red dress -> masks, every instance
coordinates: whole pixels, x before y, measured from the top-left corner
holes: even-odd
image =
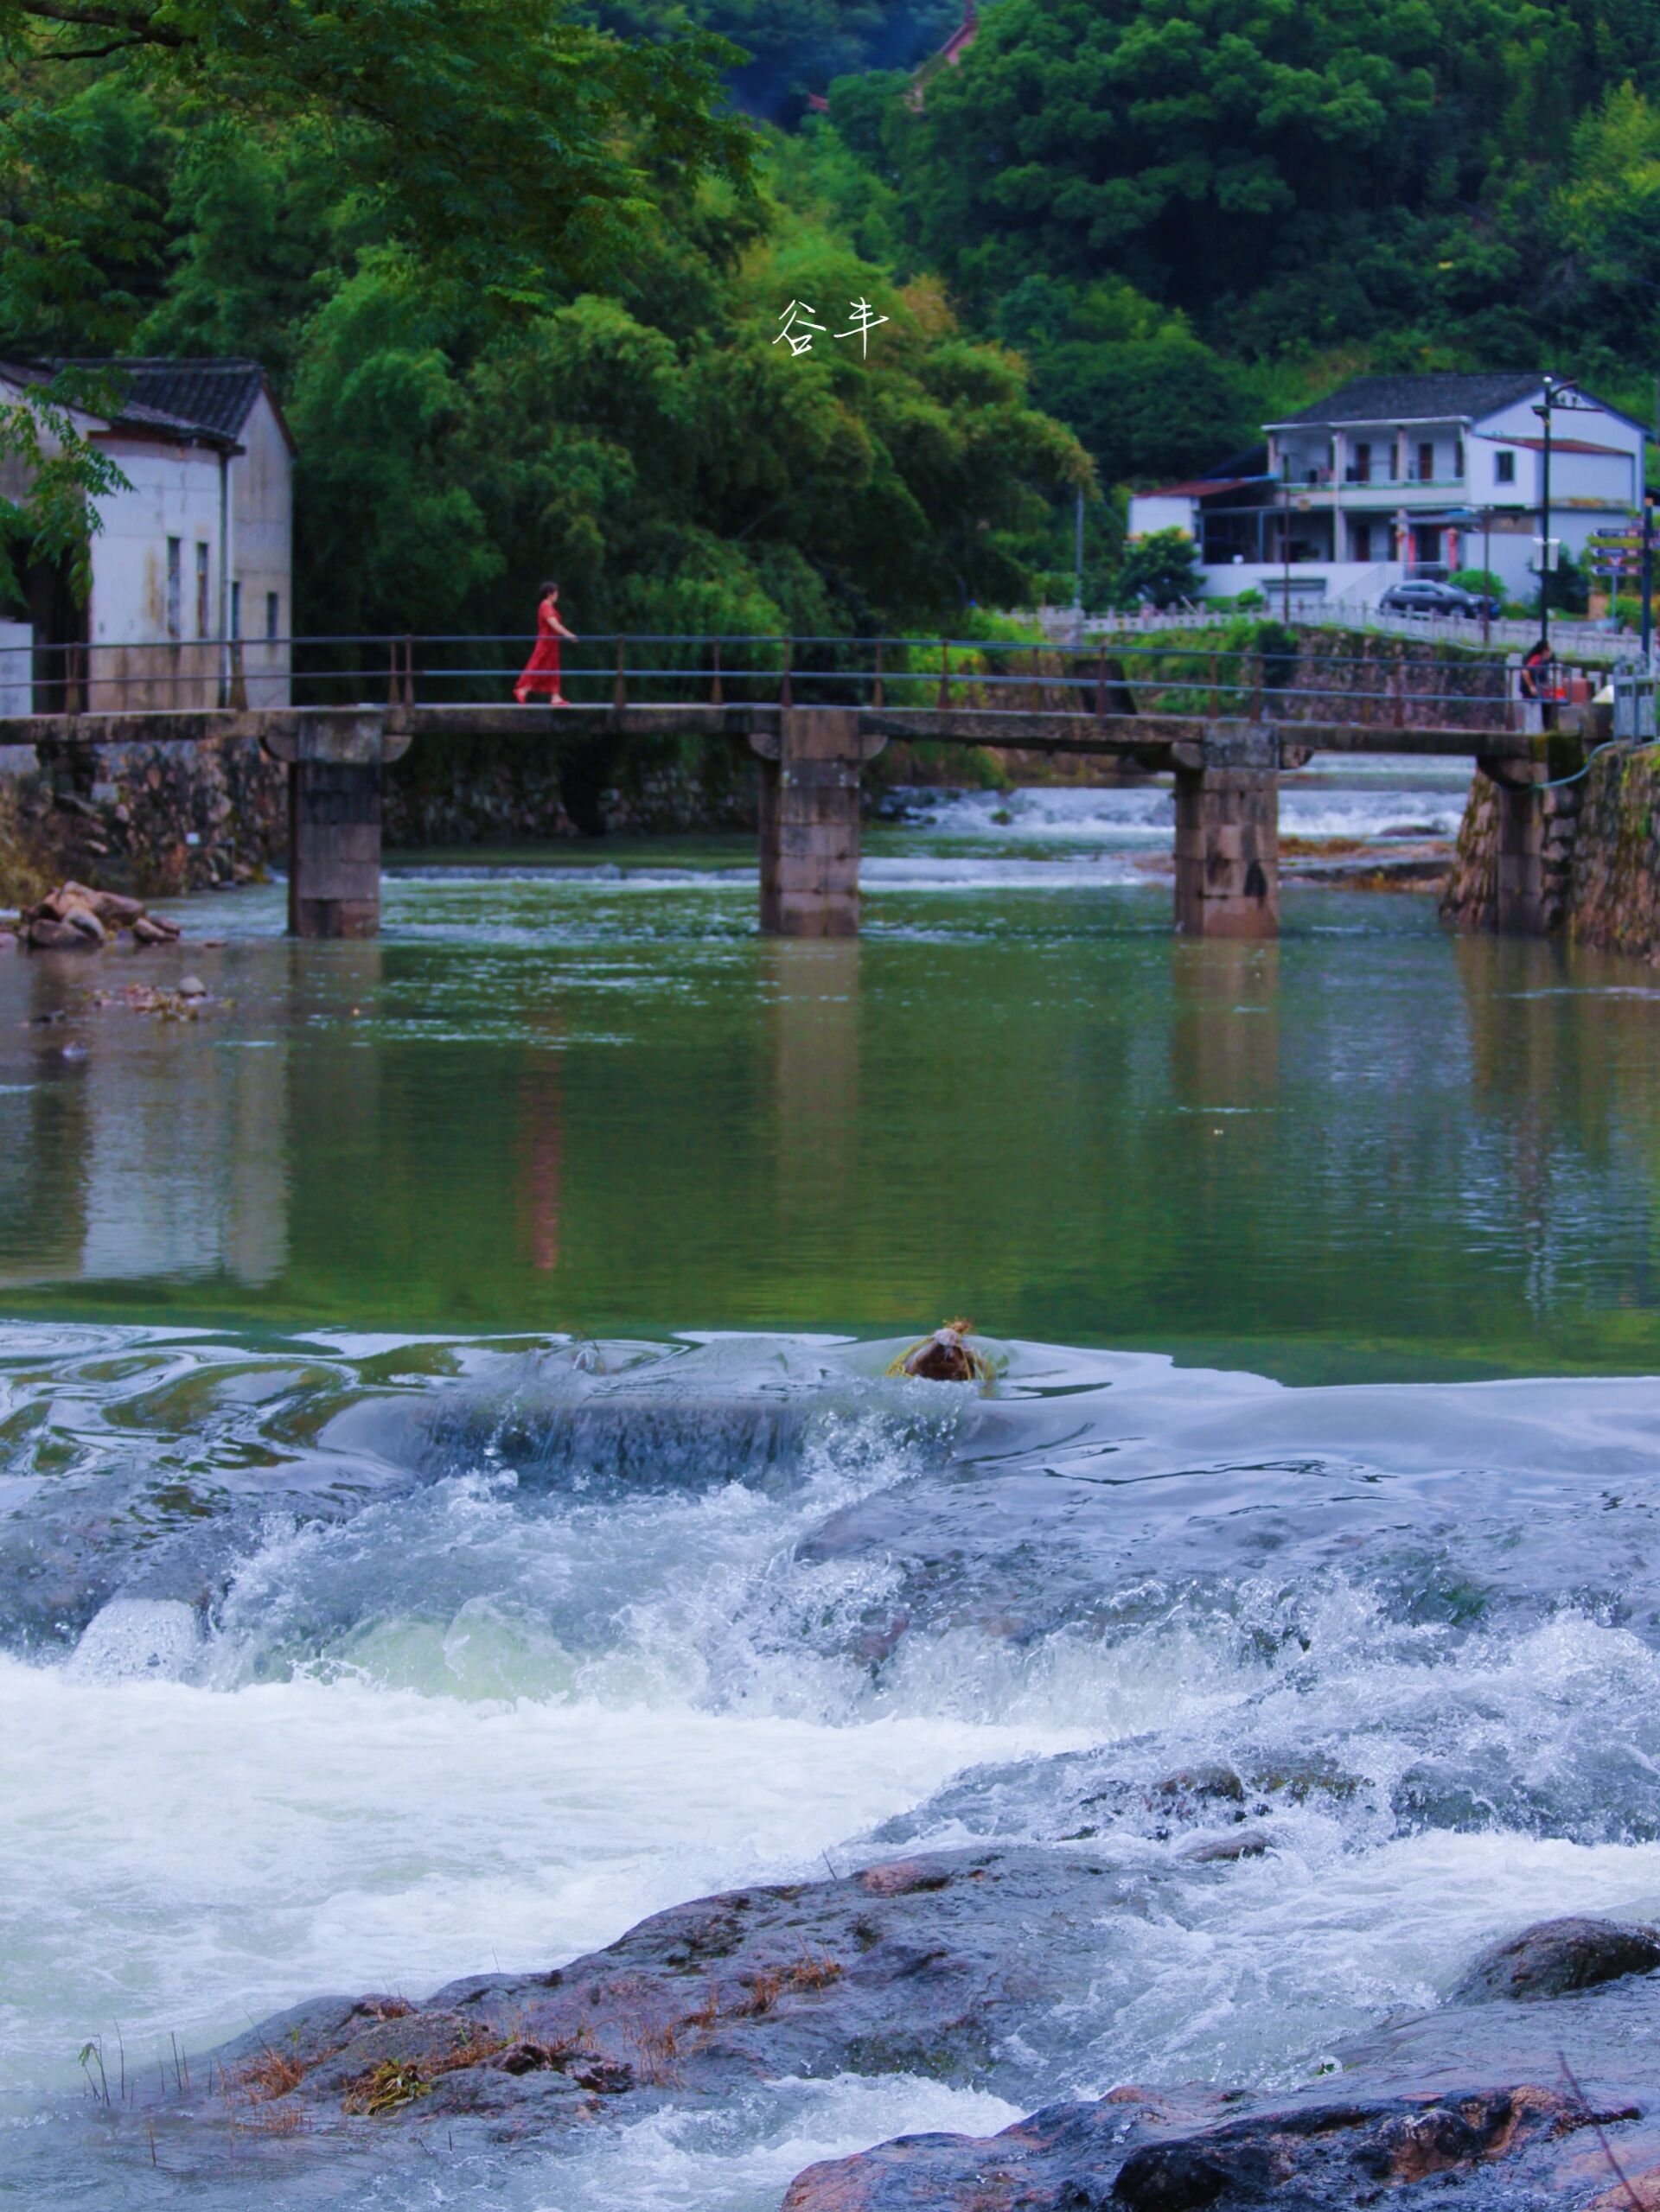
[[[529,692],[546,692],[555,703],[561,700],[561,662],[556,602],[550,598],[541,601],[538,611],[538,641],[514,690],[519,698]]]

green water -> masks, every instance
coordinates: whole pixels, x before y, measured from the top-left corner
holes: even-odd
[[[379,944],[296,947],[283,940],[276,889],[181,906],[192,940],[177,956],[8,959],[0,967],[0,1298],[10,1313],[371,1330],[918,1329],[960,1312],[1000,1335],[1153,1348],[1302,1381],[1659,1366],[1660,987],[1650,970],[1543,947],[1450,938],[1426,900],[1292,891],[1277,947],[1176,942],[1164,884],[1079,880],[1033,845],[1005,870],[926,845],[940,881],[873,870],[862,941],[816,947],[761,940],[744,845],[608,854],[601,867],[394,875]],[[94,987],[195,969],[219,1002],[187,1024],[89,1002]]]

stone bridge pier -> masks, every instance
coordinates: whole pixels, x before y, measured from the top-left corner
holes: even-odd
[[[761,928],[767,934],[799,938],[854,937],[859,932],[861,770],[885,745],[886,736],[861,728],[857,709],[786,708],[780,711],[777,730],[751,733],[750,743],[763,761],[759,819]]]
[[[1171,748],[1176,784],[1175,920],[1178,934],[1200,937],[1267,940],[1278,937],[1280,881],[1278,788],[1283,748],[1277,730],[1242,721],[1208,724],[1202,736],[1180,739]],[[1286,747],[1284,765],[1301,766],[1308,756],[1306,749]]]
[[[322,710],[297,712],[264,731],[265,751],[289,768],[289,934],[297,937],[362,939],[379,934],[380,908],[382,766],[401,756],[411,743],[408,732],[393,727],[387,713],[373,709]]]
[[[1477,765],[1496,787],[1497,826],[1492,923],[1500,935],[1542,936],[1547,934],[1549,921],[1546,892],[1544,784],[1550,772],[1547,761],[1479,757]]]

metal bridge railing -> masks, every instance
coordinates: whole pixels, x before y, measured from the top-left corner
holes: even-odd
[[[1516,673],[1502,655],[1328,653],[1306,642],[1230,644],[1213,628],[1171,640],[1121,634],[1081,643],[891,635],[589,634],[563,648],[563,694],[572,705],[721,707],[743,704],[852,706],[883,711],[969,709],[984,714],[1159,716],[1344,723],[1378,728],[1512,726],[1518,701]],[[0,648],[0,716],[367,704],[409,708],[506,704],[535,641],[528,635],[404,633],[48,644]],[[1547,697],[1571,697],[1596,680],[1586,667],[1564,662],[1550,671]]]

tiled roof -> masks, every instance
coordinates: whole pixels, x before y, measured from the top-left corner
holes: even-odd
[[[214,440],[237,441],[265,385],[265,373],[259,363],[246,359],[208,360],[140,358],[103,362],[86,360],[73,365],[106,370],[125,379],[122,418],[134,424],[207,434]]]
[[[1434,372],[1415,374],[1372,375],[1355,379],[1331,395],[1284,418],[1273,427],[1351,423],[1387,423],[1466,418],[1478,420],[1542,390],[1543,375],[1532,372],[1492,373]]]
[[[1152,492],[1138,496],[1199,499],[1218,494],[1239,489],[1249,485],[1278,481],[1259,474],[1248,476],[1223,477],[1209,477],[1159,487]]]

